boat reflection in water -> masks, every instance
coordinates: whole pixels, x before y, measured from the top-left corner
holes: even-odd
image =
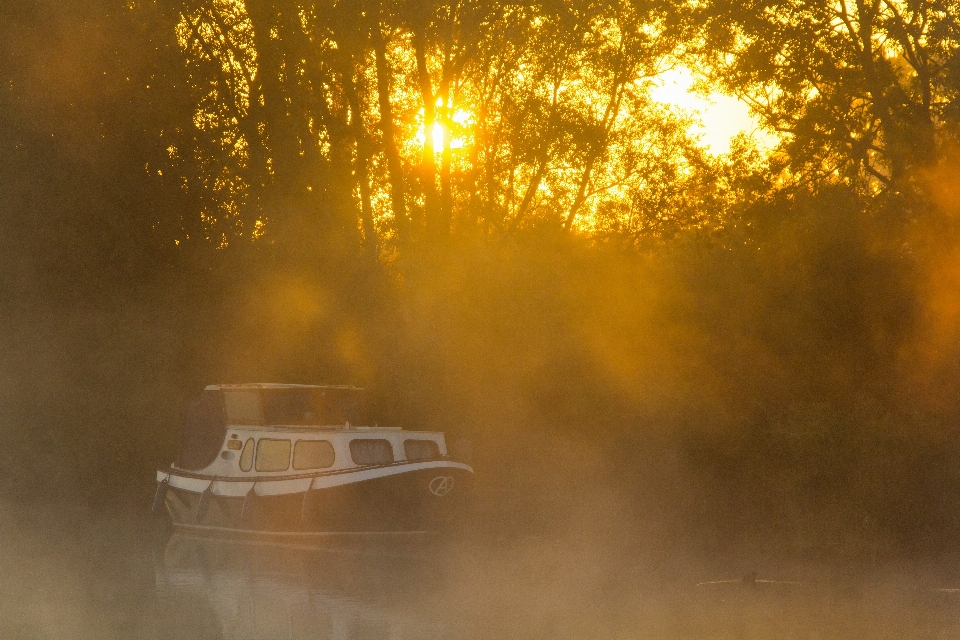
[[[442,618],[431,614],[429,602],[436,586],[425,550],[342,547],[313,548],[188,537],[175,533],[156,558],[155,600],[142,618],[140,639],[199,638],[230,640],[371,640],[426,639],[450,636]]]

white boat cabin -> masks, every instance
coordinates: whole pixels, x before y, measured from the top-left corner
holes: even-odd
[[[243,478],[296,475],[353,469],[357,467],[439,459],[447,455],[444,435],[438,432],[403,431],[399,428],[370,425],[362,401],[361,389],[347,386],[320,386],[277,384],[240,384],[236,385],[211,385],[187,407],[184,417],[180,454],[171,467],[204,476]]]

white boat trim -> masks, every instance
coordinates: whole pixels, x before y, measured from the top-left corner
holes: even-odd
[[[459,469],[473,473],[472,467],[463,463],[446,460],[400,463],[387,466],[366,467],[322,473],[305,477],[301,474],[291,478],[280,476],[268,476],[235,478],[223,477],[203,477],[192,473],[181,475],[175,470],[160,470],[157,474],[158,482],[167,481],[170,487],[194,493],[201,493],[209,489],[213,495],[225,497],[244,497],[252,489],[255,496],[270,496],[301,493],[310,490],[325,489],[368,480],[428,469]]]
[[[301,478],[276,482],[258,483],[254,485],[253,490],[254,495],[259,496],[269,496],[302,493],[311,489],[311,478]]]
[[[255,486],[256,482],[230,482],[214,481],[212,484],[211,493],[216,496],[221,497],[245,497],[250,490]]]

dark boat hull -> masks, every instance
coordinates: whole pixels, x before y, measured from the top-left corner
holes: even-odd
[[[368,535],[384,534],[395,535],[440,532],[454,528],[468,512],[472,503],[473,473],[460,468],[421,468],[327,487],[274,495],[259,495],[253,490],[243,497],[213,495],[209,491],[201,493],[171,486],[166,488],[163,503],[175,527],[193,531],[215,534],[276,534],[282,536],[304,537],[353,534]]]

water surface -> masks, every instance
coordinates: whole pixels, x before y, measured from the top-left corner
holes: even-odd
[[[696,559],[680,550],[668,554],[624,537],[577,535],[498,535],[494,532],[412,544],[378,544],[336,541],[319,546],[202,539],[156,530],[152,521],[141,514],[118,515],[67,507],[8,507],[0,520],[4,542],[0,548],[0,636],[5,638],[295,640],[356,640],[528,638],[704,638],[729,639],[960,638],[960,566],[953,556],[906,561],[770,560],[742,557]]]

